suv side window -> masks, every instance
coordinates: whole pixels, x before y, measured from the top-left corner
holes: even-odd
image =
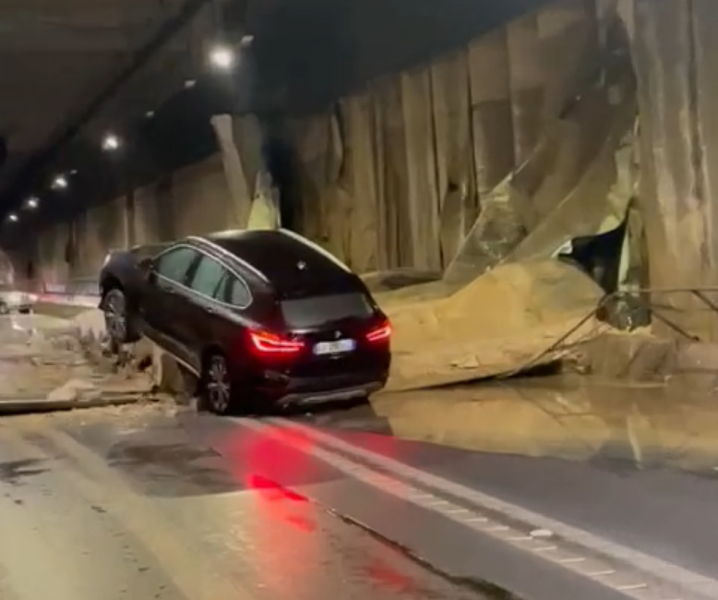
[[[210,298],[215,298],[220,288],[219,287],[227,270],[219,262],[212,258],[203,255],[200,260],[195,270],[191,281],[189,285],[194,291]]]
[[[227,296],[227,302],[232,305],[240,308],[248,306],[251,302],[252,297],[249,289],[246,283],[237,277],[230,275],[228,279]]]
[[[252,295],[247,284],[240,278],[229,271],[225,271],[225,274],[216,293],[216,299],[224,303],[240,308],[247,308],[251,303]]]
[[[170,250],[160,256],[155,263],[155,270],[160,276],[177,283],[184,284],[187,274],[197,255],[197,253],[194,249],[184,246]]]

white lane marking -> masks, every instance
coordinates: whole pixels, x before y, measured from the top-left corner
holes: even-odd
[[[495,525],[497,526],[492,526],[487,528],[483,528],[482,531],[487,532],[500,532],[509,530],[509,526],[499,525]]]
[[[560,536],[570,542],[580,545],[597,553],[625,563],[642,572],[650,574],[660,580],[670,582],[705,598],[718,598],[718,581],[634,549],[616,543],[596,535],[457,483],[347,442],[333,435],[321,432],[310,427],[284,418],[273,418],[266,421],[286,430],[294,430],[306,439],[311,439],[340,454],[349,455],[395,475],[404,480],[410,480],[438,491],[469,502],[473,505],[486,508],[531,525],[533,530],[544,530]],[[263,430],[265,425],[258,425]],[[315,448],[315,453],[321,449]]]
[[[562,564],[567,564],[585,562],[587,558],[583,557],[568,557],[563,559],[559,559],[558,562]]]
[[[616,589],[620,591],[628,591],[642,589],[648,588],[646,583],[639,583],[637,584],[633,584],[618,586]]]
[[[464,518],[428,507],[426,502],[421,502],[412,497],[419,489],[406,482],[399,490],[395,487],[389,488],[377,482],[377,472],[370,467],[356,462],[334,450],[316,444],[308,451],[305,442],[306,436],[297,435],[292,436],[290,429],[285,427],[268,426],[264,423],[250,420],[238,420],[243,426],[273,438],[285,445],[311,455],[343,473],[384,493],[395,496],[404,501],[434,512],[456,523],[505,543],[511,543],[501,532],[511,531],[509,527],[501,525],[487,527],[479,524],[470,523]],[[586,571],[572,564],[562,564],[558,562],[560,555],[548,554],[548,550],[556,550],[556,546],[543,548],[544,554],[536,553],[551,563],[586,577]],[[513,547],[531,553],[532,549],[523,544],[513,543]],[[615,589],[611,583],[594,579],[597,583]],[[458,508],[460,506],[449,501],[443,501],[450,506]],[[637,600],[646,598],[635,596]],[[527,528],[526,535],[532,530]],[[439,498],[431,494],[431,498]],[[629,591],[626,596],[632,596]]]

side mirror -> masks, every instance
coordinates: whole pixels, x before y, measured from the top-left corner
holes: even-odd
[[[149,271],[152,269],[153,263],[153,259],[150,257],[145,257],[139,261],[139,268],[144,271]]]
[[[152,258],[142,258],[138,264],[138,268],[142,278],[149,283],[153,283],[156,279],[155,273],[153,269],[154,265],[154,262]]]

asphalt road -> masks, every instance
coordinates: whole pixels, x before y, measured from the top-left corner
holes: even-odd
[[[4,600],[102,600],[138,599],[207,600],[348,598],[353,599],[414,598],[458,600],[481,597],[475,591],[453,583],[423,567],[403,553],[320,506],[243,465],[235,464],[191,440],[179,420],[159,407],[42,416],[7,418],[0,425],[0,597]],[[264,451],[261,441],[248,441],[260,454]]]
[[[713,551],[718,534],[714,505],[718,492],[718,404],[713,394],[677,383],[664,388],[626,388],[585,380],[543,379],[381,396],[359,407],[327,406],[313,414],[290,414],[260,419],[221,419],[167,403],[1,418],[0,423],[0,600],[110,600],[126,598],[169,598],[181,600],[371,598],[454,599],[713,600],[718,597],[718,574]],[[5,401],[79,374],[92,378],[90,364],[72,351],[42,344],[41,332],[62,324],[56,318],[2,320],[0,371]]]
[[[162,404],[5,418],[0,423],[0,598],[11,600],[110,600],[126,598],[219,599],[416,598],[437,599],[508,598],[506,590],[525,600],[554,600],[560,598],[670,600],[716,599],[716,572],[713,549],[718,534],[713,505],[718,486],[708,471],[682,469],[667,462],[647,466],[636,458],[640,435],[627,436],[624,452],[617,432],[598,449],[590,435],[593,429],[562,425],[564,443],[545,433],[526,437],[522,457],[508,427],[492,442],[473,421],[474,438],[461,437],[471,413],[457,406],[482,404],[496,427],[500,422],[492,402],[482,403],[466,391],[384,399],[371,406],[265,419],[221,419]],[[442,401],[442,415],[456,410],[464,419],[423,418],[423,404]],[[526,418],[508,399],[487,390],[513,422]],[[403,403],[410,401],[414,410],[406,414]]]

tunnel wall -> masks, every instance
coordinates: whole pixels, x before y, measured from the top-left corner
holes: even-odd
[[[718,287],[718,201],[714,195],[718,190],[718,114],[715,107],[718,100],[718,40],[713,27],[718,20],[718,4],[711,0],[621,0],[619,7],[632,37],[633,57],[639,85],[640,123],[640,206],[644,219],[649,261],[651,287],[666,290]],[[671,336],[694,336],[705,341],[718,341],[718,316],[701,301],[684,291],[652,294],[655,311],[672,325],[659,320],[654,323],[657,332]],[[718,293],[706,292],[713,303],[718,303]]]
[[[341,100],[337,111],[297,124],[295,134],[303,167],[304,231],[360,272],[401,267],[441,272],[451,261],[494,187],[531,155],[549,118],[559,112],[577,76],[576,70],[584,54],[599,45],[595,4],[559,1],[538,12],[523,17],[430,64],[370,84],[362,93]]]
[[[359,272],[403,267],[440,272],[450,263],[496,185],[531,155],[549,117],[558,114],[572,89],[582,56],[598,45],[599,33],[595,3],[560,0],[536,13],[526,15],[432,63],[368,84],[365,89],[338,102],[333,111],[292,122],[291,127],[299,160],[302,206],[297,208],[299,231],[327,248]],[[58,224],[41,233],[36,253],[43,278],[50,280],[95,275],[108,248],[176,238],[184,235],[244,226],[236,203],[250,200],[237,197],[228,184],[225,156],[218,155],[103,206],[90,208],[71,223]],[[238,118],[234,128],[235,144],[245,164],[254,164],[259,143]],[[245,173],[251,195],[253,173]],[[70,238],[72,253],[65,252]]]

